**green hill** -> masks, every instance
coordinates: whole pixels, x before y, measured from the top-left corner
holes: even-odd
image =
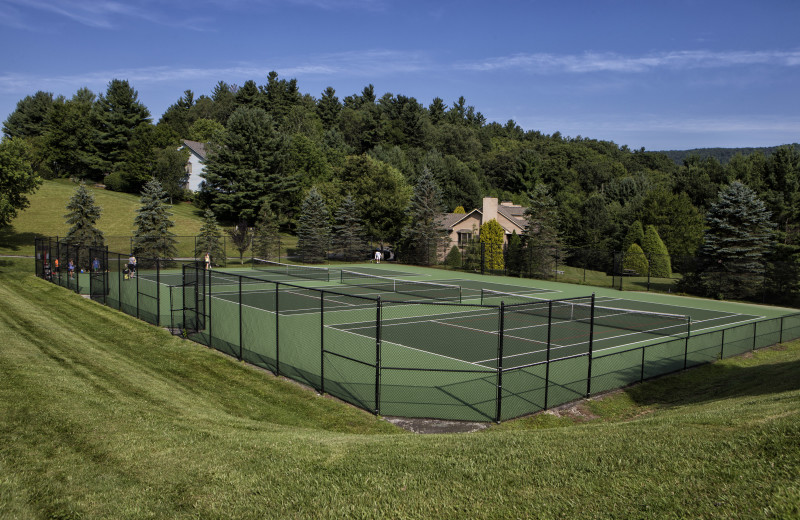
[[[771,147],[754,147],[732,148],[701,148],[686,150],[670,150],[658,152],[667,155],[676,165],[682,165],[685,159],[694,155],[698,156],[702,159],[713,157],[717,159],[721,164],[725,165],[735,156],[739,154],[746,156],[760,151],[764,156],[770,156],[781,146],[773,146]],[[790,145],[800,152],[800,144],[794,143]]]
[[[15,254],[32,255],[34,238],[38,236],[64,236],[69,228],[65,222],[66,205],[77,185],[67,180],[46,180],[34,195],[30,197],[30,206],[15,219],[10,228],[0,232],[0,254]],[[92,193],[97,203],[102,209],[102,215],[97,225],[107,238],[110,249],[125,246],[126,250],[121,252],[128,253],[129,242],[115,237],[130,237],[134,228],[133,220],[140,205],[140,196],[106,190],[87,185],[88,190]],[[186,203],[180,203],[173,206],[172,211],[175,224],[174,233],[179,236],[195,236],[202,225],[201,215],[193,205]]]
[[[0,338],[0,501],[3,517],[20,518],[634,518],[797,518],[800,510],[800,341],[733,358],[575,405],[568,410],[512,421],[472,434],[412,435],[368,414],[187,341],[31,276],[32,261],[0,260]]]

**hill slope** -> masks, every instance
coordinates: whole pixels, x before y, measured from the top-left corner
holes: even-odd
[[[727,164],[735,155],[740,154],[747,156],[759,151],[767,157],[776,151],[780,146],[773,146],[771,147],[755,147],[733,148],[701,148],[686,150],[670,150],[658,152],[667,155],[676,165],[682,165],[685,159],[693,155],[699,156],[702,160],[710,157],[714,157],[722,164]],[[800,144],[794,143],[790,145],[800,152]]]
[[[76,184],[65,180],[46,180],[35,194],[30,197],[30,206],[13,221],[11,228],[0,233],[0,254],[33,254],[33,241],[36,236],[64,236],[69,228],[65,222],[66,204],[74,192]],[[139,196],[111,191],[87,185],[87,189],[94,195],[96,203],[102,208],[102,215],[97,225],[109,240],[109,245],[112,250],[115,245],[112,237],[128,237],[133,233],[136,211],[141,205]],[[190,204],[181,203],[173,206],[172,211],[175,224],[174,233],[179,236],[195,236],[203,224],[198,211]]]
[[[241,364],[28,275],[32,263],[6,263],[0,266],[0,300],[6,305],[0,319],[0,502],[6,517],[115,518],[167,517],[172,518],[515,518],[796,517],[800,510],[800,342],[654,381],[583,405],[592,413],[581,424],[549,414],[503,424],[476,434],[429,436],[407,434],[370,415]]]

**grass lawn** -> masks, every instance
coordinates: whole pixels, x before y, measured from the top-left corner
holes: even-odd
[[[34,237],[65,236],[69,228],[65,221],[66,205],[78,185],[66,179],[45,180],[36,193],[30,197],[30,206],[19,214],[10,227],[0,231],[0,255],[34,255]],[[95,201],[102,209],[101,217],[98,222],[99,229],[103,232],[110,251],[126,254],[130,252],[130,237],[134,229],[134,219],[141,204],[140,196],[112,191],[87,185],[87,189],[93,194]],[[180,257],[192,256],[194,247],[194,238],[202,226],[202,212],[190,203],[176,203],[171,210],[175,227],[171,230],[178,238],[178,253]],[[284,234],[283,255],[296,247],[296,238]],[[228,239],[227,254],[232,262],[238,261],[239,254]],[[249,258],[251,253],[247,252],[244,258]]]
[[[0,440],[0,518],[13,518],[798,518],[800,505],[800,341],[653,381],[580,404],[569,410],[502,423],[475,434],[421,435],[406,433],[373,416],[186,341],[31,276],[33,261],[1,259],[0,264]]]

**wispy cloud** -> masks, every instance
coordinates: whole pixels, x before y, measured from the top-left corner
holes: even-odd
[[[635,56],[612,53],[587,52],[580,54],[556,54],[548,53],[516,54],[477,61],[457,63],[455,69],[483,72],[488,71],[512,70],[543,74],[607,72],[636,73],[646,72],[658,69],[686,69],[731,67],[747,65],[768,65],[792,67],[800,65],[800,50],[784,51],[741,51],[719,52],[700,50],[674,51]]]
[[[178,83],[199,80],[208,80],[211,84],[219,80],[238,82],[249,79],[264,81],[269,71],[274,70],[284,77],[294,77],[329,76],[333,80],[338,76],[374,78],[390,75],[419,73],[432,69],[434,65],[425,53],[382,50],[368,50],[368,51],[327,54],[304,58],[286,58],[267,64],[242,63],[226,67],[186,67],[162,66],[140,68],[100,70],[77,74],[44,76],[10,73],[0,74],[0,92],[17,93],[28,93],[38,90],[61,92],[69,92],[86,85],[95,90],[102,88],[113,78],[128,79],[134,86],[161,83]]]

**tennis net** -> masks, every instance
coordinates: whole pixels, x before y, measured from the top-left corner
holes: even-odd
[[[427,299],[454,301],[461,302],[461,286],[428,282],[397,279],[345,270],[341,270],[341,284],[365,287],[379,291],[400,293]]]
[[[553,300],[548,300],[531,296],[481,289],[481,304],[498,304],[502,301],[507,312],[515,312],[562,321],[576,321],[613,328],[666,336],[681,336],[690,334],[691,317],[685,315],[671,314],[612,307],[592,304],[592,296]]]
[[[313,280],[330,281],[330,271],[328,268],[307,266],[295,264],[289,264],[261,259],[253,258],[253,268],[257,270],[262,271],[280,274],[284,274],[289,276]]]

